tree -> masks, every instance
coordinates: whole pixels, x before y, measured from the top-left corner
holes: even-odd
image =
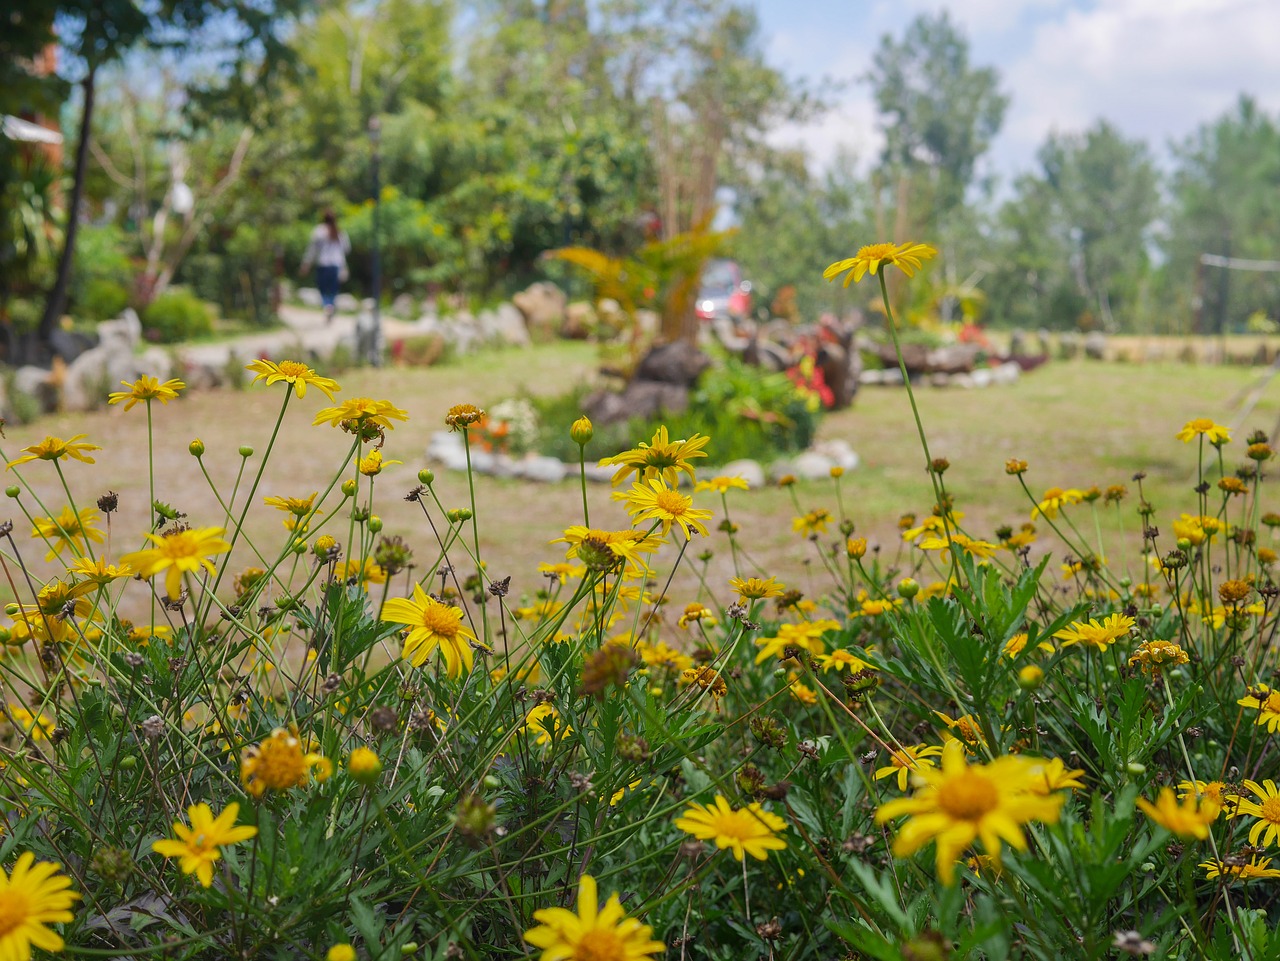
[[[999,256],[995,258],[992,298],[998,319],[1022,325],[1074,328],[1096,322],[1110,331],[1135,327],[1141,291],[1149,278],[1151,231],[1159,211],[1158,175],[1145,143],[1125,138],[1105,120],[1081,134],[1051,134],[1037,153],[1041,170],[1017,179],[1014,198],[1003,206],[998,220]]]
[[[1200,256],[1207,253],[1244,259],[1280,261],[1280,120],[1260,108],[1252,98],[1243,96],[1222,117],[1203,125],[1175,148],[1167,234],[1162,245],[1167,257],[1162,273],[1162,300],[1168,313],[1196,318],[1200,331],[1237,329],[1253,311],[1263,310],[1273,317],[1280,316],[1280,273],[1235,271],[1201,267]]]
[[[977,161],[986,151],[1001,126],[1010,99],[999,90],[999,73],[993,68],[971,66],[968,41],[944,11],[935,15],[920,15],[910,24],[901,42],[883,36],[867,78],[872,86],[886,140],[881,165],[896,181],[924,174],[936,220],[941,220],[964,200],[965,192],[973,181]],[[909,224],[905,211],[905,192],[899,189],[899,224]]]
[[[47,343],[65,308],[87,171],[99,71],[141,44],[177,51],[199,48],[203,56],[218,63],[233,88],[241,92],[254,84],[249,76],[266,74],[286,52],[281,26],[307,4],[307,0],[160,0],[144,6],[132,0],[56,0],[54,21],[60,43],[82,94],[71,189],[67,209],[67,224],[55,279],[40,325],[40,338]]]

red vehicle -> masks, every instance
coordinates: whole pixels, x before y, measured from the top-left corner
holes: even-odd
[[[726,315],[738,319],[745,318],[750,313],[752,305],[752,282],[743,279],[740,266],[734,261],[725,259],[708,261],[703,270],[696,306],[697,316],[703,321]]]

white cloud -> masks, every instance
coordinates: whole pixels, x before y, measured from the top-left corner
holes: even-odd
[[[1050,131],[1078,131],[1105,117],[1129,137],[1145,139],[1159,157],[1170,140],[1182,138],[1230,108],[1240,93],[1253,94],[1270,112],[1280,110],[1280,59],[1273,50],[1280,35],[1280,0],[882,0],[859,3],[848,16],[836,16],[837,8],[848,11],[847,0],[759,0],[766,24],[765,39],[770,61],[814,83],[824,75],[852,79],[864,74],[882,34],[900,35],[915,14],[946,9],[970,37],[974,63],[995,65],[1012,100],[1005,124],[993,147],[989,163],[1006,181],[1034,164],[1035,151]],[[829,162],[841,144],[850,146],[868,163],[881,145],[871,93],[865,84],[853,83],[835,97],[836,109],[814,123],[777,131],[775,143],[805,142],[819,163]]]
[[[1130,136],[1145,138],[1159,154],[1171,138],[1180,138],[1230,107],[1240,92],[1254,93],[1270,110],[1280,106],[1280,61],[1274,57],[1275,40],[1280,36],[1280,5],[1273,0],[1109,0],[1090,10],[1068,10],[1064,16],[1039,24],[1026,51],[1006,67],[1006,85],[1015,94],[1000,147],[1005,159],[1023,166],[1050,130],[1079,130],[1104,117]]]

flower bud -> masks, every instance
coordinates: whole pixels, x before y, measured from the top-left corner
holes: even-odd
[[[242,458],[248,458],[252,456],[254,452],[253,446],[244,445],[239,448],[239,453]]]
[[[190,454],[197,458],[201,457],[205,451],[205,446],[202,440],[198,438],[191,441],[188,448]]]
[[[417,476],[420,483],[429,487],[434,483],[434,473],[430,469],[424,468],[418,472]]]
[[[357,747],[350,752],[347,759],[347,770],[352,779],[358,783],[365,785],[369,785],[377,781],[383,769],[382,761],[374,751],[366,747]]]
[[[920,590],[920,586],[917,581],[911,578],[904,578],[897,586],[897,592],[900,597],[909,600],[917,596]]]
[[[1044,673],[1042,669],[1035,665],[1029,665],[1020,670],[1018,676],[1018,683],[1021,688],[1025,690],[1034,690],[1038,688],[1042,685],[1044,678]]]
[[[342,494],[346,497],[354,497],[357,490],[357,482],[353,479],[348,479],[343,481],[341,488]]]
[[[11,485],[7,487],[6,486],[5,495],[11,498],[16,498],[21,494],[20,488],[16,485]]]
[[[593,438],[593,426],[590,420],[586,416],[582,416],[571,425],[570,432],[571,439],[582,448]]]
[[[368,525],[368,529],[373,533],[379,533],[383,528],[383,521],[379,516],[375,515],[369,518]]]

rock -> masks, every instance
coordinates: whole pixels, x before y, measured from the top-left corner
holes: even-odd
[[[603,483],[608,484],[612,482],[613,475],[617,472],[617,467],[611,466],[601,466],[597,463],[592,463],[588,462],[585,466],[585,475],[588,481],[595,483]]]
[[[792,460],[789,472],[802,479],[815,480],[830,477],[831,468],[837,465],[833,459],[811,450],[801,453]]]
[[[746,481],[750,489],[757,489],[764,486],[766,482],[765,471],[759,462],[751,459],[742,459],[728,463],[716,472],[715,476],[738,477]]]
[[[407,320],[412,318],[416,309],[416,305],[413,296],[407,293],[402,293],[395,298],[390,307],[390,312],[393,316]]]
[[[792,460],[783,458],[775,461],[770,464],[767,471],[769,484],[777,484],[783,477],[790,476],[795,476],[794,465]]]
[[[530,334],[547,340],[557,332],[565,319],[567,297],[555,284],[546,281],[535,283],[513,297],[513,303],[523,314]]]
[[[97,331],[99,347],[114,345],[131,352],[142,342],[142,327],[139,317],[133,309],[127,308],[118,319],[98,323]]]
[[[823,457],[847,471],[855,469],[859,466],[860,458],[848,442],[838,438],[817,442],[812,448],[811,452]]]
[[[641,380],[633,380],[622,393],[606,390],[598,391],[585,399],[583,405],[585,414],[595,423],[604,425],[625,421],[633,417],[653,417],[663,413],[681,413],[688,408],[688,388],[680,385]]]
[[[492,334],[490,338],[503,346],[518,347],[529,347],[532,342],[523,315],[513,304],[504,302],[492,314]]]
[[[442,464],[446,469],[455,470],[465,470],[467,465],[466,451],[460,435],[449,431],[440,431],[433,434],[428,443],[426,453],[428,460]]]
[[[1079,334],[1072,331],[1062,332],[1058,339],[1059,358],[1066,360],[1071,360],[1075,359],[1079,356],[1081,344]]]
[[[360,308],[360,301],[353,295],[349,293],[339,293],[335,301],[336,310],[340,312],[353,314],[358,312]]]
[[[639,362],[634,375],[635,381],[646,381],[690,387],[711,364],[710,358],[699,350],[692,349],[685,343],[677,341],[653,347]]]
[[[530,454],[514,463],[515,471],[515,476],[528,480],[547,483],[556,483],[564,479],[568,473],[568,466],[554,457]]]
[[[1093,360],[1105,360],[1107,349],[1107,337],[1102,331],[1091,331],[1084,337],[1083,349],[1086,358]]]
[[[173,356],[165,349],[157,346],[153,346],[148,348],[135,358],[136,368],[139,374],[152,376],[163,382],[173,376],[174,362]]]
[[[96,346],[99,338],[75,331],[65,330],[56,326],[50,334],[50,345],[54,353],[69,364],[82,354]]]
[[[462,310],[442,321],[440,333],[457,354],[466,354],[480,346],[484,339],[477,321],[468,311]]]
[[[29,396],[36,400],[42,413],[50,413],[56,409],[58,402],[58,392],[48,369],[28,365],[17,368],[13,376],[13,390],[15,394]]]
[[[968,387],[985,388],[991,386],[994,382],[994,372],[992,368],[976,368],[971,374],[967,375]]]
[[[188,358],[183,361],[180,375],[186,384],[189,390],[204,390],[218,387],[223,384],[225,377],[225,367],[220,367],[209,361]]]
[[[471,468],[477,474],[494,475],[498,473],[498,454],[478,448],[471,450]],[[464,449],[464,458],[460,469],[466,470],[465,450]]]
[[[960,373],[949,375],[949,381],[948,386],[960,389],[972,389],[979,386],[989,386],[990,382],[989,378],[979,385],[979,370],[975,369],[973,373],[969,374],[965,373]],[[985,369],[981,372],[986,373]]]
[[[948,374],[967,373],[973,370],[980,347],[976,344],[952,344],[928,352],[926,357],[927,369],[932,372],[939,372]],[[910,363],[907,368],[912,369]]]
[[[595,309],[589,302],[578,301],[567,305],[565,319],[559,330],[560,337],[567,339],[583,340],[588,338],[596,328],[599,322],[599,318]],[[613,306],[617,307],[616,302],[611,302]],[[621,314],[620,307],[616,313]]]
[[[603,298],[598,303],[594,311],[596,330],[603,337],[613,336],[625,332],[631,327],[631,319],[623,310],[619,302],[611,298]]]
[[[937,388],[949,387],[952,375],[944,372],[936,371],[928,374],[926,381],[929,386]]]
[[[321,294],[317,288],[309,287],[300,287],[297,291],[298,300],[306,307],[318,310],[323,307],[323,302]]]
[[[1010,361],[999,365],[991,370],[993,384],[1007,385],[1015,383],[1020,379],[1022,372],[1021,366],[1014,362]]]

